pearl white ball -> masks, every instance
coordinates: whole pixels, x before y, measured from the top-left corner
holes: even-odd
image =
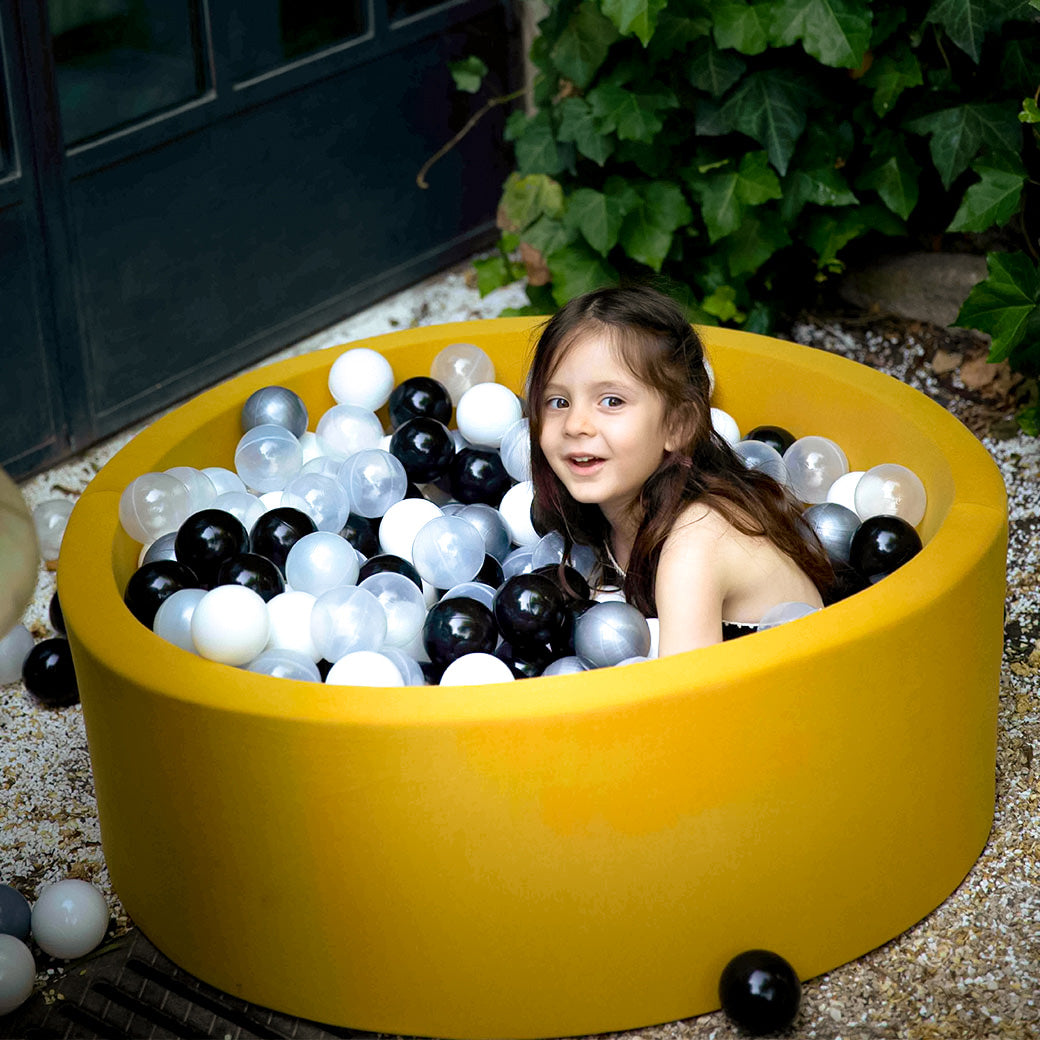
[[[396,664],[388,657],[380,652],[368,650],[360,650],[349,653],[333,664],[326,677],[326,685],[370,686],[384,687],[405,686],[405,681]]]
[[[865,471],[858,470],[846,473],[836,479],[828,490],[826,497],[827,502],[841,505],[854,512],[856,511],[855,502],[855,490],[861,477],[863,476]]]
[[[347,350],[334,361],[329,371],[328,384],[333,397],[340,404],[348,404],[374,411],[386,403],[396,383],[391,365],[382,354],[369,348],[358,347]]]
[[[499,510],[504,520],[512,541],[515,545],[532,547],[541,539],[531,521],[531,506],[533,502],[534,490],[532,481],[523,481],[515,485],[506,492],[499,505]]]
[[[740,429],[735,419],[728,412],[716,407],[711,407],[710,411],[712,424],[716,432],[731,445],[737,444],[741,439]]]
[[[290,590],[272,597],[266,604],[269,618],[269,634],[264,650],[291,650],[301,654],[316,663],[321,656],[312,637],[312,617],[316,596],[306,591]]]
[[[34,940],[42,950],[53,957],[68,959],[81,957],[94,950],[103,938],[109,924],[109,909],[102,893],[88,882],[76,879],[66,879],[46,886],[42,889],[32,910],[31,929]]]
[[[486,653],[470,653],[462,656],[451,662],[443,672],[440,681],[441,686],[481,685],[515,681],[515,677],[507,664],[492,654]]]
[[[428,500],[420,498],[406,498],[390,506],[380,522],[378,536],[381,550],[412,562],[412,547],[416,534],[429,521],[443,514],[438,506]]]
[[[32,993],[35,981],[36,971],[35,961],[31,952],[24,942],[12,935],[0,933],[0,1016],[6,1015],[23,1004]]]
[[[197,652],[204,658],[226,664],[238,666],[251,662],[265,647],[269,636],[270,626],[267,604],[259,594],[245,586],[225,585],[210,590],[198,603],[191,618],[191,637]]]
[[[508,388],[499,383],[487,382],[473,386],[462,395],[456,407],[456,424],[459,431],[470,444],[484,448],[499,448],[505,432],[522,418],[522,408],[519,398]]]

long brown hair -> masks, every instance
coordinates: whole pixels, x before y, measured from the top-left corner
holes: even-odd
[[[640,520],[622,587],[627,600],[648,616],[656,615],[654,587],[660,550],[683,508],[698,500],[718,510],[735,528],[747,536],[764,536],[792,559],[824,593],[835,579],[827,553],[801,518],[799,506],[780,483],[760,471],[750,469],[711,425],[710,385],[700,338],[675,302],[652,288],[603,288],[571,300],[545,324],[535,348],[527,385],[534,495],[531,518],[539,531],[559,530],[568,548],[576,542],[594,547],[605,570],[613,570],[605,551],[611,528],[597,505],[577,503],[553,471],[540,447],[546,388],[566,352],[583,336],[594,332],[608,337],[612,348],[642,383],[656,391],[680,434],[680,446],[667,455],[646,482],[639,496]]]

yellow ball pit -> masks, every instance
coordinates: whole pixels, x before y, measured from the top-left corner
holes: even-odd
[[[973,436],[939,406],[889,377],[823,352],[748,334],[707,328],[704,333],[718,381],[716,400],[745,429],[764,422],[837,439],[855,470],[894,460],[915,470],[929,490],[921,554],[879,584],[805,619],[737,641],[635,666],[493,686],[392,689],[329,687],[258,676],[200,659],[166,644],[132,618],[121,599],[140,549],[118,527],[120,492],[139,474],[179,465],[231,465],[243,401],[261,385],[282,384],[302,394],[314,421],[331,404],[326,371],[344,347],[285,361],[226,382],[153,424],[104,467],[75,507],[62,547],[58,584],[80,683],[106,857],[114,887],[137,925],[177,964],[228,993],[298,1016],[375,1031],[446,1037],[549,1037],[633,1028],[714,1010],[720,971],[741,950],[763,946],[784,955],[804,980],[860,956],[918,921],[955,889],[984,847],[992,819],[1007,527],[1005,493],[997,468]],[[363,343],[386,354],[398,378],[427,373],[434,354],[455,341],[478,343],[495,359],[499,380],[520,391],[535,322],[501,319],[398,332]]]

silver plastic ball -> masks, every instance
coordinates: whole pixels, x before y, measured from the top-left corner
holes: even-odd
[[[802,514],[804,521],[815,534],[831,559],[843,563],[848,563],[852,539],[861,522],[857,514],[843,505],[831,502],[810,505]]]
[[[574,641],[576,655],[593,667],[610,667],[630,657],[648,656],[651,646],[650,629],[646,619],[637,608],[627,603],[615,600],[598,603],[587,609],[579,618],[575,626]]]
[[[244,433],[257,425],[268,424],[278,425],[290,430],[296,437],[300,437],[307,430],[308,414],[306,406],[301,398],[293,391],[283,386],[268,386],[255,391],[246,401],[241,412],[241,424]]]

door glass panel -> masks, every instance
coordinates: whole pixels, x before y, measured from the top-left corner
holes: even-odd
[[[388,0],[388,14],[391,22],[422,13],[442,5],[446,0]]]
[[[0,63],[0,177],[2,177],[8,169],[10,149],[8,123],[8,105],[3,65]],[[0,50],[0,58],[2,58],[2,50]]]
[[[365,28],[362,0],[239,0],[232,16],[230,28],[232,73],[236,80],[252,79],[285,63],[295,61],[339,44],[363,33]]]
[[[205,83],[195,0],[49,0],[48,7],[65,143],[74,144],[183,103],[202,93]]]

